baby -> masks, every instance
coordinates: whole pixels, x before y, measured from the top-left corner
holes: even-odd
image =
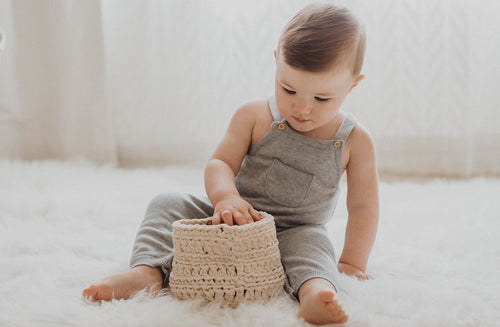
[[[365,48],[365,30],[350,11],[328,4],[313,4],[303,9],[286,25],[274,54],[276,63],[275,92],[269,99],[247,103],[236,110],[225,135],[206,165],[205,174],[205,185],[208,198],[184,194],[161,194],[151,201],[136,237],[129,271],[109,277],[83,290],[83,296],[98,300],[129,297],[139,290],[146,289],[155,292],[168,285],[172,262],[172,223],[179,219],[213,216],[213,224],[244,225],[260,219],[256,209],[274,215],[282,262],[287,278],[285,289],[299,304],[298,316],[313,324],[341,323],[349,319],[338,298],[337,271],[362,279],[368,278],[365,271],[376,233],[378,222],[378,182],[374,144],[369,134],[352,115],[341,110],[341,105],[351,90],[363,80],[361,72]],[[330,220],[338,199],[339,183],[345,170],[347,177],[347,197],[348,219],[343,250],[337,263],[325,224]]]

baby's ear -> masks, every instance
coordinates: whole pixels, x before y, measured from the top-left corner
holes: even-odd
[[[365,76],[361,74],[361,75],[358,76],[354,81],[350,88],[350,91],[352,91],[352,89],[358,85],[365,77]]]

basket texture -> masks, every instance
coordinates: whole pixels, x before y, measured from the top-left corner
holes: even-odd
[[[169,281],[172,294],[181,299],[190,299],[199,298],[209,301],[217,301],[233,306],[244,300],[257,301],[270,299],[280,293],[283,289],[285,278],[284,272],[281,262],[273,216],[260,211],[262,220],[250,224],[229,226],[225,224],[211,225],[211,218],[201,219],[185,219],[174,222],[173,229],[174,259]]]

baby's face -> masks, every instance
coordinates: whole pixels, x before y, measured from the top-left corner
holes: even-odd
[[[275,93],[277,105],[281,115],[285,118],[293,129],[302,134],[311,137],[323,139],[328,139],[333,138],[329,129],[335,126],[341,106],[345,98],[350,91],[355,81],[350,69],[333,69],[322,72],[309,72],[297,69],[290,66],[284,61],[280,55],[277,55],[276,62],[276,72]]]

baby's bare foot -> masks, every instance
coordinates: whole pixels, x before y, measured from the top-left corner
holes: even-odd
[[[138,291],[145,289],[154,294],[161,290],[163,278],[163,275],[160,268],[154,268],[149,266],[141,265],[133,268],[127,272],[114,275],[106,278],[100,282],[92,285],[84,290],[82,293],[83,296],[94,301],[109,301],[113,299],[127,299]]]
[[[332,323],[343,323],[348,320],[348,316],[344,311],[337,299],[337,296],[333,287],[326,280],[314,278],[304,283],[299,293],[300,297],[300,301],[298,317],[302,318],[311,324],[320,325]]]

